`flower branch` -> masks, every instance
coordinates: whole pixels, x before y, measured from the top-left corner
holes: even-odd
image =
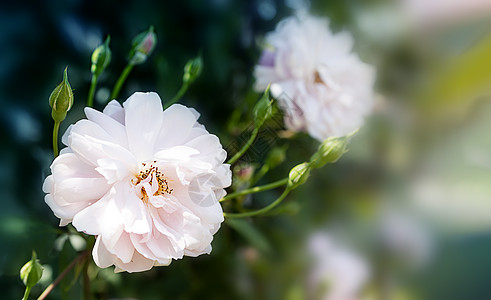
[[[282,202],[286,196],[287,196],[291,189],[287,187],[279,197],[273,202],[267,206],[261,209],[257,210],[240,213],[224,213],[225,218],[242,218],[246,217],[257,216],[268,212]]]
[[[38,300],[42,300],[46,298],[51,292],[60,282],[70,271],[73,267],[79,263],[84,262],[84,261],[88,256],[90,252],[90,250],[86,250],[83,252],[71,262],[59,276],[48,286],[38,298]]]
[[[288,178],[284,178],[284,179],[279,180],[265,185],[253,187],[236,192],[230,194],[220,199],[220,202],[222,202],[241,196],[260,192],[272,189],[279,187],[288,183]]]

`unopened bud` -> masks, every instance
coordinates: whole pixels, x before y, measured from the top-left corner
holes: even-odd
[[[294,189],[298,187],[300,185],[306,182],[309,176],[310,172],[310,167],[309,163],[303,163],[298,165],[291,169],[289,173],[288,188],[290,189]]]
[[[343,154],[347,152],[346,145],[347,147],[348,137],[332,137],[323,141],[319,147],[316,153],[313,154],[310,160],[311,164],[313,168],[319,168],[323,166],[327,163],[332,163],[337,161]]]
[[[49,98],[49,103],[52,108],[52,117],[55,122],[60,122],[64,120],[68,111],[70,110],[73,104],[73,92],[67,78],[67,67],[64,71],[63,81],[54,89]]]
[[[157,40],[156,33],[155,35],[153,25],[148,30],[143,32],[139,34],[133,39],[132,44],[132,48],[129,55],[129,64],[136,65],[144,63],[155,47]]]
[[[274,168],[279,165],[285,160],[286,156],[286,147],[275,147],[269,152],[265,162],[270,168]]]
[[[250,180],[254,174],[254,169],[255,169],[252,165],[246,164],[245,165],[241,165],[237,166],[234,168],[235,174],[239,180],[246,182]]]
[[[187,83],[191,84],[190,83],[194,82],[197,77],[201,74],[203,63],[201,56],[200,54],[199,56],[195,58],[188,61],[184,67],[183,82]]]
[[[99,76],[109,64],[111,60],[112,55],[111,51],[109,47],[110,40],[110,36],[108,36],[103,44],[100,45],[93,51],[91,59],[92,64],[91,69],[92,74],[95,76]]]
[[[35,251],[33,251],[31,260],[26,263],[21,269],[20,272],[20,277],[21,279],[27,287],[31,287],[35,285],[41,278],[43,270],[43,269],[37,258]]]
[[[253,109],[256,126],[256,127],[260,127],[266,121],[270,118],[271,118],[273,114],[273,110],[272,101],[270,98],[269,85],[268,87]]]

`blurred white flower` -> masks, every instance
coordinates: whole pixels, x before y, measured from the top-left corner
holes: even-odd
[[[429,232],[415,216],[393,209],[387,208],[381,219],[381,226],[380,231],[385,253],[392,258],[398,260],[405,265],[411,268],[416,269],[424,267],[430,261],[434,246]]]
[[[331,136],[343,136],[358,128],[363,122],[363,118],[371,111],[373,104],[373,94],[374,72],[372,67],[364,63],[351,51],[353,42],[351,36],[346,33],[333,34],[329,31],[327,20],[306,15],[290,17],[280,22],[275,30],[266,36],[266,42],[270,48],[265,49],[259,62],[255,69],[255,90],[262,91],[266,88],[268,84],[273,83],[271,90],[285,113],[285,121],[287,128],[296,131],[305,131],[318,140],[322,141]]]
[[[487,19],[491,14],[491,1],[487,0],[434,0],[430,1],[422,0],[399,0],[400,4],[410,23],[415,27],[423,29],[437,25],[442,25],[456,23],[467,20]]]
[[[163,112],[160,97],[155,93],[134,93],[122,106],[114,100],[109,103],[102,113],[90,108],[84,109],[88,119],[80,120],[69,128],[63,137],[63,143],[67,146],[51,165],[52,174],[46,178],[43,189],[47,194],[44,200],[61,220],[60,227],[71,222],[77,230],[97,237],[93,252],[94,261],[101,269],[115,264],[115,271],[137,272],[150,269],[154,266],[170,264],[172,259],[178,259],[184,256],[197,256],[211,251],[211,242],[215,233],[224,219],[222,209],[218,200],[227,193],[223,189],[231,184],[230,166],[223,163],[227,155],[216,136],[211,134],[197,121],[199,114],[193,109],[180,105],[174,105]]]
[[[318,232],[309,237],[308,243],[309,251],[312,256],[313,262],[313,266],[311,270],[309,280],[315,295],[327,300],[350,300],[358,299],[359,293],[370,277],[370,268],[366,260],[349,249],[342,246],[337,242],[332,239],[330,235],[322,232]],[[318,295],[319,287],[326,286],[326,291],[322,295]]]

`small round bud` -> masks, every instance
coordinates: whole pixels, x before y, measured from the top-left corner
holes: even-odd
[[[254,174],[254,166],[253,166],[249,164],[245,164],[243,165],[239,165],[234,168],[234,172],[238,180],[245,182],[249,182]]]
[[[190,83],[194,82],[197,77],[201,74],[203,63],[201,56],[199,56],[195,58],[188,61],[184,67],[183,82],[187,83],[191,84]]]
[[[94,76],[99,76],[109,64],[111,60],[112,55],[111,51],[109,47],[110,40],[110,36],[108,36],[103,44],[99,45],[93,52],[91,58],[92,65],[91,66],[91,71]]]
[[[289,173],[288,188],[290,189],[294,189],[298,187],[300,185],[306,182],[309,176],[310,172],[310,167],[309,163],[303,163],[298,165],[291,169]]]
[[[49,103],[52,108],[52,117],[55,122],[60,122],[64,120],[68,111],[70,110],[73,104],[73,92],[67,78],[67,68],[65,68],[64,73],[63,80],[52,92],[49,98]]]
[[[129,55],[129,64],[136,65],[144,63],[152,52],[156,45],[157,38],[152,25],[148,30],[143,32],[139,34],[133,39],[132,44],[132,48]]]
[[[319,168],[323,166],[327,163],[332,163],[337,161],[343,154],[347,152],[346,148],[348,139],[347,137],[332,137],[323,141],[319,147],[317,152],[313,154],[310,160],[311,164],[313,168]]]
[[[31,287],[35,285],[41,278],[43,270],[43,269],[37,258],[35,251],[33,251],[31,260],[26,263],[21,269],[20,272],[20,277],[21,279],[27,287]]]

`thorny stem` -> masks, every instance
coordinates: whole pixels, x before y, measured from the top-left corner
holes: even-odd
[[[88,257],[89,251],[88,252],[87,250],[83,252],[71,262],[59,276],[47,287],[39,297],[38,300],[42,300],[46,298],[51,292],[60,282],[76,264],[82,261]]]
[[[220,199],[220,202],[226,201],[240,196],[249,194],[256,193],[268,190],[284,185],[288,183],[288,178],[285,178],[265,185],[259,186],[258,186],[246,189],[233,193],[230,194]]]

